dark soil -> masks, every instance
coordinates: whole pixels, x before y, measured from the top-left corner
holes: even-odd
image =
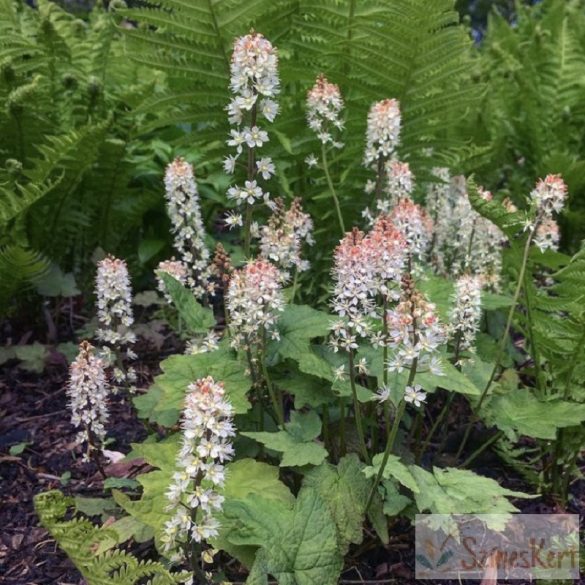
[[[39,526],[33,507],[34,494],[60,488],[66,495],[102,496],[101,478],[92,464],[82,464],[79,451],[72,448],[75,432],[69,421],[65,388],[68,370],[64,361],[57,356],[41,375],[24,372],[15,365],[0,370],[0,556],[0,583],[24,585],[83,585],[84,581],[79,573],[45,530]],[[342,583],[395,583],[407,585],[415,583],[414,572],[413,530],[408,521],[399,519],[390,527],[391,541],[388,547],[380,547],[374,535],[365,539],[364,544],[351,550],[348,565],[342,576]],[[142,440],[147,433],[134,415],[127,399],[119,395],[112,398],[109,434],[114,440],[107,448],[114,451],[128,452],[130,443]],[[510,474],[494,456],[487,453],[483,459],[477,461],[477,472],[496,478],[508,487],[522,491],[531,491],[519,478]],[[552,502],[539,498],[532,500],[521,500],[515,504],[528,513],[549,513],[562,511]],[[585,480],[573,483],[571,503],[566,511],[585,515]],[[139,368],[140,387],[147,388],[153,375],[157,373],[160,354],[151,351],[150,365]],[[27,444],[22,453],[10,455],[10,448],[23,443]],[[232,580],[244,581],[245,577],[236,568]],[[145,547],[140,547],[139,557],[149,554]]]

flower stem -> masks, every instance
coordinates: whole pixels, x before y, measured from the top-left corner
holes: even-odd
[[[363,426],[360,404],[358,400],[355,380],[354,351],[350,349],[349,354],[349,374],[354,406],[356,424],[360,445],[360,449],[366,462],[370,463],[370,458],[368,453]]]
[[[323,167],[328,185],[330,191],[334,202],[337,213],[339,224],[341,230],[342,236],[345,234],[345,227],[338,198],[331,178],[328,164],[326,151],[325,144],[322,144],[322,161]]]
[[[528,262],[528,258],[533,237],[536,230],[536,224],[531,230],[526,240],[524,248],[521,266],[518,280],[508,315],[504,331],[499,344],[495,362],[489,379],[481,394],[477,405],[475,409],[476,415],[471,418],[468,424],[462,441],[456,454],[456,458],[460,457],[466,445],[474,423],[476,422],[478,414],[499,369],[511,328],[513,318],[521,291],[524,283],[524,277]]]
[[[365,514],[369,510],[384,473],[388,460],[393,448],[400,424],[406,408],[406,403],[404,399],[400,400],[390,433],[388,437],[383,457],[381,464],[369,494],[365,509]],[[405,386],[410,386],[414,380],[417,370],[418,360],[416,357],[412,363],[409,374],[408,380]]]

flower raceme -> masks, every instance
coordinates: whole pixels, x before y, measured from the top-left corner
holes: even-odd
[[[401,126],[401,115],[399,103],[396,99],[386,99],[372,104],[368,114],[366,136],[366,146],[364,158],[365,165],[369,167],[377,164],[380,159],[384,160],[390,158],[394,153],[399,143]]]
[[[275,200],[275,211],[269,219],[267,224],[261,227],[259,231],[260,243],[260,253],[262,257],[273,262],[283,271],[282,276],[287,281],[290,277],[289,270],[294,267],[300,272],[309,269],[309,262],[301,258],[303,242],[312,245],[314,241],[312,235],[313,223],[309,214],[303,212],[300,199],[295,197],[289,209],[285,208],[282,198]]]
[[[273,122],[278,112],[278,104],[273,98],[279,93],[278,58],[276,48],[260,33],[253,32],[235,40],[230,69],[230,90],[235,94],[227,108],[230,124],[237,126],[230,131],[230,138],[227,142],[228,146],[235,148],[235,155],[228,156],[224,162],[224,169],[229,174],[235,174],[237,161],[244,151],[245,146],[250,154],[269,141],[268,133],[258,126],[258,117],[261,116],[269,122]],[[227,194],[228,198],[234,200],[237,205],[251,205],[262,200],[269,204],[269,193],[263,191],[254,177],[260,174],[264,180],[269,180],[275,173],[275,167],[270,157],[264,157],[256,161],[253,153],[246,162],[248,175],[243,187],[236,185],[230,187]],[[233,225],[237,225],[241,222],[235,221]]]
[[[106,375],[106,363],[95,354],[94,348],[88,341],[83,341],[80,345],[78,355],[71,365],[69,383],[67,389],[72,424],[80,429],[77,434],[76,440],[77,444],[88,443],[88,452],[84,457],[87,461],[89,452],[93,449],[101,448],[106,435],[105,426],[109,418],[108,407],[108,398],[110,390]]]
[[[213,287],[209,281],[209,270],[210,254],[205,242],[205,229],[203,224],[197,187],[192,166],[182,158],[177,158],[166,168],[165,179],[165,195],[167,202],[167,211],[171,221],[174,238],[174,245],[187,272],[185,282],[198,298],[209,294],[213,294]]]
[[[167,291],[164,282],[158,273],[166,273],[174,278],[182,284],[185,284],[187,277],[187,269],[183,263],[172,258],[172,259],[160,262],[157,268],[156,273],[158,290],[163,294],[168,303],[172,303],[172,300]]]
[[[323,145],[330,144],[336,148],[342,148],[343,144],[337,140],[334,135],[335,131],[341,131],[344,126],[341,115],[344,105],[343,99],[338,85],[329,82],[323,74],[318,76],[314,85],[307,93],[306,107],[307,111],[307,122],[311,130],[315,132]]]
[[[567,187],[560,175],[549,174],[543,179],[539,180],[535,188],[530,194],[530,198],[537,209],[547,217],[551,217],[553,213],[559,213],[563,208],[567,195]]]
[[[234,271],[231,276],[226,298],[226,305],[229,316],[229,324],[232,335],[232,347],[248,349],[252,346],[263,343],[265,334],[270,334],[272,338],[278,338],[276,327],[278,315],[284,308],[284,300],[281,287],[282,277],[279,271],[274,265],[263,259],[252,260],[242,268]]]
[[[187,548],[190,541],[201,542],[217,536],[219,524],[214,515],[223,506],[223,497],[218,491],[224,486],[225,478],[224,463],[232,459],[234,453],[231,440],[236,435],[233,423],[233,408],[226,397],[223,384],[215,381],[211,376],[197,380],[188,387],[181,424],[182,438],[172,482],[166,494],[169,503],[166,509],[175,513],[167,522],[161,540],[166,551],[176,550],[176,559],[183,559],[182,547]]]
[[[438,319],[434,304],[430,303],[421,292],[416,289],[412,278],[408,275],[404,275],[402,281],[402,290],[400,300],[396,307],[387,311],[388,333],[388,345],[394,350],[393,355],[386,365],[389,371],[401,371],[416,365],[417,372],[429,370],[437,375],[441,375],[440,360],[437,353],[438,349],[445,341],[445,331]]]
[[[371,232],[366,235],[356,228],[346,235],[335,250],[333,276],[335,282],[333,296],[333,309],[342,319],[333,325],[334,334],[331,342],[334,350],[341,348],[345,350],[357,349],[357,337],[370,335],[371,326],[368,319],[376,316],[376,300],[379,295],[391,300],[394,290],[393,284],[399,282],[404,263],[406,244],[402,235],[387,217],[382,215],[376,221]]]
[[[460,351],[473,351],[481,316],[481,280],[479,276],[464,275],[458,279],[455,285],[454,305],[450,317],[450,335],[454,339],[456,354]]]
[[[414,202],[408,197],[404,197],[397,203],[389,214],[389,218],[403,236],[406,243],[406,248],[409,259],[423,259],[431,241],[433,230],[433,221],[424,208]]]
[[[98,263],[96,281],[97,313],[99,324],[96,337],[101,341],[114,346],[122,346],[131,344],[135,342],[135,335],[131,328],[134,322],[132,306],[132,295],[127,266],[125,261],[112,256],[108,256]]]

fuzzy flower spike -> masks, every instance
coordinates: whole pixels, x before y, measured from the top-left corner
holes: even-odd
[[[215,381],[211,376],[199,380],[189,386],[185,402],[181,426],[182,430],[182,439],[176,462],[176,471],[166,495],[169,502],[166,510],[174,512],[172,516],[167,522],[161,540],[166,551],[175,551],[175,559],[182,559],[189,550],[189,543],[193,541],[199,543],[218,536],[219,523],[214,516],[222,507],[224,498],[218,491],[224,486],[225,476],[224,463],[232,459],[234,453],[231,441],[235,434],[233,422],[233,407],[226,398],[223,384]]]
[[[96,356],[92,345],[88,341],[84,341],[80,344],[79,353],[70,366],[70,377],[67,392],[71,414],[71,421],[74,426],[80,428],[76,438],[77,444],[87,443],[87,451],[83,459],[88,461],[93,449],[101,449],[106,433],[105,426],[108,420],[108,405],[109,387],[105,371],[106,365],[102,359]]]
[[[472,352],[473,350],[481,316],[481,279],[477,276],[471,276],[465,275],[458,279],[455,286],[454,305],[450,317],[450,324],[449,331],[455,345],[455,351],[457,355],[462,351]]]
[[[202,219],[198,190],[194,175],[193,167],[183,159],[179,157],[167,166],[165,177],[165,196],[167,203],[167,211],[171,221],[174,238],[174,246],[187,273],[184,281],[199,299],[207,294],[213,294],[213,286],[209,283],[210,271],[210,253],[205,243],[205,231]]]
[[[554,218],[554,214],[562,212],[567,196],[567,187],[560,175],[553,175],[551,174],[540,180],[530,195],[531,202],[536,209],[536,218],[533,223],[529,226],[534,232],[534,243],[543,253],[546,249],[557,250],[560,237],[558,224]]]
[[[101,350],[108,367],[113,367],[113,376],[116,383],[126,383],[133,385],[136,380],[136,374],[132,366],[123,372],[118,362],[125,357],[132,360],[137,357],[131,347],[136,342],[136,336],[132,328],[134,321],[132,305],[132,291],[127,266],[124,260],[118,259],[112,256],[108,256],[98,263],[96,282],[97,312],[99,327],[96,334],[97,339],[103,344]]]
[[[335,134],[340,132],[344,126],[341,114],[344,104],[339,87],[335,84],[329,82],[322,73],[317,78],[315,84],[307,93],[306,110],[307,108],[307,121],[310,129],[314,131],[323,145],[331,144],[334,148],[342,148],[343,144],[336,139]]]
[[[237,162],[246,149],[247,153],[246,160],[247,176],[243,186],[235,185],[230,187],[227,194],[228,198],[234,200],[237,205],[252,205],[263,200],[269,204],[269,193],[264,191],[258,182],[258,175],[264,180],[270,179],[275,173],[275,167],[270,157],[256,158],[256,151],[269,141],[268,133],[257,124],[260,117],[272,123],[278,113],[278,104],[274,99],[280,91],[277,50],[261,33],[252,32],[235,40],[230,69],[231,74],[230,87],[234,95],[227,108],[230,124],[236,127],[231,130],[227,145],[235,149],[235,154],[227,157],[224,162],[224,169],[229,174],[235,174]],[[234,215],[230,221],[234,226],[242,223],[241,217]]]
[[[366,143],[366,148],[364,158],[365,165],[369,167],[377,165],[379,161],[384,161],[393,156],[399,143],[401,126],[401,116],[399,102],[395,99],[386,99],[373,104],[370,109],[367,120]]]
[[[284,300],[281,288],[282,276],[276,267],[263,259],[258,259],[250,262],[240,269],[233,272],[228,288],[226,302],[229,318],[229,325],[232,332],[232,347],[237,348],[248,349],[254,345],[263,344],[265,333],[274,338],[278,338],[278,332],[276,326],[278,315],[284,308]]]

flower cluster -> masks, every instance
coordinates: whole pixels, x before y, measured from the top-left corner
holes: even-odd
[[[433,230],[433,221],[422,206],[414,203],[410,198],[405,197],[396,204],[389,215],[391,221],[403,236],[406,243],[407,251],[409,258],[414,259],[422,259],[425,255],[431,241]]]
[[[548,249],[555,251],[558,251],[558,247],[560,239],[559,227],[556,221],[552,218],[544,218],[537,226],[533,240],[535,245],[543,252]]]
[[[389,344],[393,351],[393,355],[386,365],[389,371],[401,371],[415,366],[418,371],[424,371],[428,369],[436,375],[441,375],[440,359],[437,354],[438,347],[445,342],[445,332],[437,317],[435,307],[432,303],[428,302],[422,293],[418,291],[409,275],[404,275],[402,281],[402,288],[400,300],[396,307],[387,312],[387,318],[389,334]]]
[[[554,214],[562,211],[567,195],[567,187],[560,175],[553,175],[551,174],[538,181],[537,185],[530,195],[530,199],[536,208],[537,216],[535,222],[529,226],[534,232],[534,243],[543,252],[547,249],[557,250],[560,237],[558,225],[554,218]]]
[[[288,280],[290,276],[288,271],[293,267],[300,271],[306,271],[309,267],[308,261],[302,260],[301,255],[303,243],[315,244],[312,236],[313,228],[313,223],[309,214],[303,212],[300,198],[295,198],[288,210],[281,199],[275,200],[275,210],[266,225],[262,226],[259,230],[261,256],[275,263],[282,271],[283,279]]]
[[[405,240],[386,215],[380,216],[376,221],[371,232],[366,235],[356,228],[346,235],[335,250],[333,276],[335,282],[333,296],[333,310],[342,318],[332,325],[333,333],[331,344],[334,350],[343,349],[349,351],[358,348],[358,337],[364,337],[371,334],[371,318],[378,318],[376,300],[379,295],[392,300],[394,293],[393,286],[400,278],[404,262]]]
[[[131,328],[134,322],[132,306],[132,291],[127,266],[125,261],[112,256],[108,256],[98,263],[96,282],[96,290],[99,328],[96,334],[99,340],[113,346],[122,346],[134,343],[136,338]]]
[[[391,157],[394,153],[399,143],[401,126],[401,115],[398,101],[394,99],[386,99],[375,103],[371,106],[367,119],[366,146],[364,158],[365,165],[369,167],[378,164],[378,160],[385,160]]]
[[[336,140],[332,132],[335,129],[340,132],[343,128],[344,124],[340,117],[344,104],[339,87],[335,84],[331,83],[321,74],[317,79],[314,86],[307,93],[307,99],[306,103],[307,113],[307,121],[309,126],[317,135],[322,144],[330,144],[336,148],[342,148],[343,144]]]
[[[456,352],[463,351],[473,351],[480,320],[481,316],[481,280],[478,276],[464,275],[457,280],[455,287],[454,305],[450,317],[450,334],[454,342]]]
[[[273,122],[278,112],[278,104],[272,98],[279,94],[278,58],[276,50],[264,36],[254,31],[235,40],[232,56],[230,86],[235,96],[228,106],[229,122],[237,127],[230,131],[230,138],[227,142],[228,146],[235,148],[236,154],[225,158],[224,169],[229,174],[234,174],[237,161],[245,147],[252,151],[260,147],[269,140],[268,133],[257,125],[258,115],[262,115],[268,122]],[[247,204],[251,205],[261,200],[269,203],[269,193],[262,190],[254,176],[260,174],[265,181],[275,174],[274,164],[268,156],[255,161],[253,157],[248,157],[248,165],[252,164],[253,168],[248,168],[248,176],[243,187],[235,185],[229,188],[227,196],[239,205]],[[250,122],[244,125],[246,114]]]
[[[205,230],[203,224],[197,187],[192,166],[182,158],[177,158],[166,168],[165,179],[165,195],[167,202],[167,211],[171,221],[174,238],[174,246],[178,253],[187,273],[185,282],[193,291],[197,297],[202,297],[207,294],[213,294],[213,287],[209,282],[209,266],[210,254],[205,242]]]
[[[70,377],[67,392],[71,414],[71,422],[76,427],[81,427],[77,435],[76,442],[80,444],[86,442],[88,446],[88,452],[85,456],[86,460],[90,449],[97,448],[102,444],[106,434],[105,425],[108,419],[108,403],[109,387],[105,371],[106,365],[102,359],[95,355],[93,346],[88,341],[84,341],[80,344],[79,353],[70,366]]]
[[[414,177],[411,171],[408,163],[404,163],[396,160],[391,160],[386,162],[386,172],[387,182],[386,189],[388,196],[390,205],[393,205],[404,198],[410,197],[414,187]]]
[[[275,266],[263,259],[258,259],[250,262],[232,274],[226,298],[226,306],[229,316],[229,324],[232,334],[232,346],[237,348],[241,347],[246,349],[254,345],[263,343],[265,334],[270,333],[273,338],[278,338],[278,332],[275,327],[278,319],[278,314],[284,309],[284,301],[281,288],[282,277],[279,271]]]
[[[500,229],[474,210],[469,200],[465,178],[461,176],[449,177],[447,169],[440,169],[436,173],[442,182],[431,186],[427,196],[427,205],[434,220],[435,226],[431,256],[432,263],[437,273],[458,277],[466,273],[480,275],[484,286],[492,290],[498,290],[500,280],[502,247],[506,240]],[[478,191],[480,196],[488,201],[493,198],[491,193],[479,187]]]
[[[172,303],[172,300],[167,291],[163,279],[161,278],[160,273],[166,273],[174,278],[182,284],[185,284],[187,277],[187,269],[183,263],[172,258],[171,260],[161,261],[156,270],[157,283],[158,289],[164,296],[168,303]]]
[[[563,208],[567,195],[567,187],[560,175],[549,174],[543,179],[539,180],[534,190],[530,193],[530,197],[539,212],[542,212],[545,217],[551,217],[553,213],[559,213]]]
[[[181,444],[176,462],[177,469],[173,476],[173,481],[166,494],[169,504],[166,509],[175,513],[167,522],[161,539],[166,551],[188,546],[190,541],[201,542],[217,536],[219,524],[213,514],[222,508],[224,497],[217,491],[224,486],[225,478],[224,463],[232,459],[234,451],[230,439],[236,435],[233,423],[233,408],[226,398],[223,384],[216,382],[211,376],[199,380],[189,386],[186,398],[181,426],[183,434]],[[176,554],[181,559],[181,551]]]

